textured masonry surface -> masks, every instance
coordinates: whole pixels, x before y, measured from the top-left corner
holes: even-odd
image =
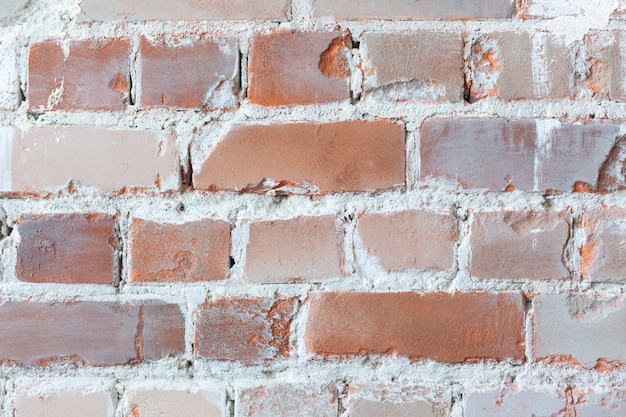
[[[0,416],[197,417],[431,417],[626,416],[626,260],[626,0],[389,0],[176,0],[0,0]]]

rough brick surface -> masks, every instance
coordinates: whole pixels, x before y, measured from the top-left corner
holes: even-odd
[[[534,319],[534,354],[536,358],[541,359],[571,360],[588,368],[598,365],[600,359],[602,363],[619,362],[626,362],[626,356],[623,347],[626,342],[626,335],[621,329],[626,316],[626,310],[623,298],[618,298],[576,294],[559,294],[538,296],[533,299]]]
[[[336,389],[332,384],[324,385],[306,383],[290,385],[279,384],[243,389],[237,392],[235,403],[235,416],[240,417],[272,417],[276,416],[287,417],[336,417],[338,413],[337,396]]]
[[[214,360],[242,362],[249,365],[272,362],[290,357],[290,334],[291,324],[296,305],[296,299],[286,299],[230,298],[207,303],[200,307],[197,314],[196,357]]]
[[[571,191],[577,182],[589,183],[592,188],[601,183],[603,168],[611,150],[615,146],[620,129],[618,125],[610,123],[572,124],[549,120],[515,120],[489,119],[475,120],[429,119],[423,123],[421,130],[421,177],[441,177],[455,180],[467,189],[486,188],[496,191],[504,189],[510,184],[521,190],[541,191],[551,189]]]
[[[623,100],[626,96],[626,74],[624,71],[624,58],[621,52],[626,45],[626,37],[625,32],[619,31],[594,31],[585,37],[586,54],[585,58],[586,74],[583,85],[587,88],[587,93],[593,97],[599,99]]]
[[[623,415],[626,409],[626,392],[621,389],[615,389],[605,392],[601,391],[597,392],[591,389],[587,390],[573,390],[573,397],[576,404],[575,407],[577,417],[595,417],[599,416],[606,417],[619,417]]]
[[[322,217],[304,217],[282,221],[258,222],[250,225],[250,238],[246,253],[245,274],[250,281],[267,283],[276,282],[305,281],[314,281],[327,278],[338,277],[342,275],[340,254],[341,248],[341,237],[338,232],[333,215]]]
[[[594,282],[623,282],[626,278],[624,274],[626,270],[626,213],[622,210],[599,210],[592,212],[586,213],[583,219],[586,236],[586,241],[581,249],[582,263],[582,271],[584,276]]]
[[[105,392],[81,394],[79,393],[68,393],[63,392],[46,395],[31,396],[25,395],[20,395],[16,400],[14,417],[56,417],[79,416],[108,417],[113,417],[115,409],[111,395]]]
[[[471,54],[467,64],[468,97],[471,102],[490,96],[497,96],[505,100],[537,98],[550,98],[569,97],[571,93],[570,84],[574,73],[568,49],[557,40],[546,35],[535,34],[531,37],[528,32],[497,32],[478,36],[471,45]]]
[[[345,100],[349,98],[348,82],[344,79],[349,75],[348,56],[351,41],[338,32],[293,32],[279,31],[268,35],[258,36],[253,39],[250,49],[248,98],[252,103],[269,106],[317,104]]]
[[[456,222],[452,216],[412,210],[389,215],[373,214],[363,214],[358,220],[358,231],[367,252],[378,258],[380,265],[388,271],[402,271],[412,269],[423,269],[448,270],[453,267],[456,237]]]
[[[194,392],[186,391],[164,390],[143,390],[133,389],[127,392],[128,401],[129,417],[139,416],[142,417],[176,417],[180,416],[197,417],[221,417],[224,415],[225,403],[222,392],[205,390]]]
[[[83,12],[87,18],[106,21],[110,20],[125,19],[133,21],[140,20],[230,20],[234,19],[265,20],[274,20],[281,21],[287,19],[290,4],[289,0],[263,0],[251,2],[243,0],[233,0],[226,2],[215,0],[186,0],[174,2],[166,0],[135,0],[131,1],[117,0],[83,0],[81,4]]]
[[[19,221],[18,228],[21,239],[17,249],[17,276],[19,280],[37,283],[93,284],[117,284],[119,278],[118,273],[117,238],[115,234],[115,221],[111,216],[99,214],[90,215],[58,215],[24,218]]]
[[[49,110],[122,110],[128,98],[129,90],[129,59],[130,49],[128,40],[118,39],[101,39],[89,41],[71,41],[68,47],[63,45],[58,41],[51,40],[33,44],[30,49],[28,95],[30,109],[38,111]],[[65,46],[70,50],[64,50]]]
[[[131,256],[130,275],[131,283],[196,282],[223,279],[228,277],[230,246],[230,225],[226,222],[207,219],[183,224],[161,224],[135,218],[132,223],[129,242],[130,246],[129,251]]]
[[[494,213],[481,213],[477,215],[471,227],[471,258],[470,271],[472,276],[483,278],[526,279],[557,279],[566,278],[569,274],[563,263],[564,248],[569,235],[569,227],[565,214],[554,212],[498,212]]]
[[[437,393],[433,393],[426,389],[412,386],[403,386],[397,383],[388,385],[378,384],[350,384],[348,394],[343,400],[343,405],[350,417],[377,417],[381,416],[410,417],[416,416],[425,417],[443,417],[448,415],[449,402],[433,400],[432,396],[437,397]]]
[[[157,360],[166,357],[184,353],[185,349],[185,319],[183,314],[179,305],[158,303],[147,303],[139,307],[139,313],[141,329],[141,339],[137,344],[142,347],[139,352],[140,359],[153,360]]]
[[[351,1],[347,0],[315,0],[313,12],[314,17],[323,17],[330,16],[339,19],[466,19],[477,18],[482,19],[511,17],[513,13],[513,6],[511,0],[481,0],[468,3],[456,3],[453,8],[447,3],[435,0],[424,0],[417,2],[402,0],[393,0],[383,3],[364,0]]]
[[[24,191],[35,192],[54,191],[67,186],[71,181],[74,187],[94,188],[102,192],[117,190],[127,187],[144,187],[170,190],[179,188],[180,170],[178,156],[173,145],[173,137],[166,133],[135,130],[114,130],[77,126],[53,127],[33,127],[27,131],[8,129],[0,137],[3,141],[0,151],[0,161],[11,160],[10,164],[4,166],[0,183],[3,191]]]
[[[194,169],[194,184],[197,189],[216,189],[262,191],[269,178],[272,185],[284,185],[298,192],[337,192],[388,189],[405,184],[405,159],[404,130],[397,123],[381,122],[346,122],[327,124],[308,124],[258,125],[250,124],[233,126],[202,165]],[[238,166],[238,170],[232,170],[232,166]]]
[[[525,391],[513,392],[490,391],[484,392],[474,392],[464,396],[464,417],[505,417],[549,416],[554,417],[561,416],[566,407],[566,401],[565,396],[553,391]]]
[[[385,33],[367,33],[364,37],[364,43],[371,67],[371,73],[366,79],[367,94],[380,98],[388,98],[399,101],[407,100],[450,101],[459,101],[463,99],[463,42],[459,34],[424,32],[409,34]]]
[[[431,293],[422,295],[414,293],[345,293],[325,293],[311,296],[306,331],[307,348],[312,353],[325,356],[352,356],[366,354],[395,354],[409,357],[414,360],[427,359],[453,363],[484,359],[502,360],[508,358],[519,360],[524,359],[524,339],[523,335],[524,309],[522,295],[514,293],[458,293],[453,295],[442,293]]]
[[[185,108],[213,108],[232,107],[237,103],[238,83],[238,50],[235,38],[222,39],[216,41],[206,38],[195,40],[172,39],[169,43],[163,41],[153,43],[142,37],[140,49],[141,73],[141,87],[137,106],[144,108],[162,107]]]
[[[0,331],[4,336],[0,341],[0,356],[3,361],[29,365],[49,365],[61,360],[77,360],[89,365],[118,365],[143,359],[141,351],[144,347],[144,337],[147,336],[147,350],[154,351],[150,341],[155,333],[155,326],[164,330],[160,335],[169,334],[173,331],[170,327],[176,328],[176,320],[180,321],[180,309],[169,314],[156,314],[154,306],[146,307],[128,304],[119,304],[92,302],[64,303],[36,303],[5,302],[0,308]],[[161,344],[177,344],[177,342],[162,340]],[[148,323],[148,334],[144,333],[144,323]],[[155,356],[147,359],[157,359]]]

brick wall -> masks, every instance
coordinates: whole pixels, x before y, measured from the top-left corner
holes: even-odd
[[[0,0],[0,416],[196,417],[299,416],[341,417],[418,416],[441,417],[626,416],[626,193],[626,3],[622,0],[392,0],[388,1],[350,0]]]

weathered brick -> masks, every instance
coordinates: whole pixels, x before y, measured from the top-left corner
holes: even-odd
[[[227,2],[216,0],[181,0],[174,2],[163,0],[135,0],[131,1],[119,0],[83,0],[81,4],[83,12],[87,18],[104,21],[123,19],[134,21],[149,20],[267,20],[283,21],[288,19],[289,14],[290,0],[258,0],[251,2],[244,0],[231,0]]]
[[[582,265],[582,271],[584,276],[594,282],[623,282],[626,278],[624,274],[626,270],[626,212],[622,210],[611,209],[593,211],[585,214],[583,218],[583,222],[586,234],[586,241],[581,249]]]
[[[573,361],[589,368],[599,365],[598,361],[605,363],[610,362],[626,362],[626,353],[623,348],[626,343],[626,332],[622,331],[623,323],[626,318],[626,310],[623,297],[607,297],[577,294],[540,295],[533,299],[534,321],[534,356],[539,359],[549,359]]]
[[[465,3],[455,3],[453,8],[449,3],[433,0],[422,0],[418,2],[399,0],[392,0],[384,2],[374,2],[367,0],[314,0],[313,17],[333,17],[337,19],[476,19],[490,19],[507,18],[513,16],[513,6],[511,0],[481,0]]]
[[[0,19],[13,16],[23,10],[27,4],[29,0],[2,0],[1,4],[3,8],[0,8]]]
[[[585,12],[585,6],[589,4],[584,0],[521,0],[517,8],[516,13],[517,17],[525,19],[530,18],[555,18],[563,16],[574,16],[582,14]]]
[[[18,73],[18,59],[15,45],[3,41],[0,45],[0,109],[7,110],[14,110],[17,106],[20,100]],[[0,7],[0,19],[4,10]]]
[[[502,392],[502,389],[497,391],[475,392],[464,395],[464,417],[516,417],[539,416],[554,417],[561,416],[566,407],[566,401],[565,396],[553,391],[533,391],[525,390],[517,392]]]
[[[207,303],[200,307],[197,316],[197,330],[195,348],[196,356],[207,359],[240,362],[250,365],[273,362],[273,361],[290,357],[290,329],[296,305],[296,299],[284,299],[237,298],[233,299],[222,299]]]
[[[258,35],[251,41],[249,63],[249,80],[248,97],[251,103],[269,106],[316,104],[347,100],[350,96],[347,79],[349,72],[347,55],[351,46],[351,41],[338,32],[296,32],[278,31],[268,35]]]
[[[296,385],[280,384],[275,384],[238,390],[236,394],[235,407],[235,416],[240,417],[334,417],[338,417],[337,392],[333,384],[324,385],[318,384],[305,383]]]
[[[622,389],[615,388],[609,391],[595,391],[592,389],[585,390],[577,389],[572,390],[572,396],[575,404],[574,408],[576,417],[619,417],[623,416],[626,409],[626,392]]]
[[[65,126],[61,127],[43,126],[23,131],[7,127],[0,136],[0,160],[8,162],[3,167],[0,179],[1,191],[22,191],[34,192],[57,191],[72,182],[74,186],[94,187],[103,192],[118,190],[128,187],[156,187],[167,190],[178,189],[180,178],[180,167],[178,155],[174,148],[173,137],[163,132],[157,132],[133,130],[114,130],[75,126]]]
[[[126,392],[128,401],[128,417],[176,417],[180,416],[193,417],[222,417],[225,413],[225,404],[224,393],[217,390],[186,391],[178,390],[149,390],[131,389]]]
[[[17,223],[20,239],[17,249],[17,265],[16,269],[18,280],[37,283],[92,284],[104,284],[115,285],[118,281],[118,261],[114,219],[110,216],[101,214],[92,214],[88,215],[74,214],[72,215],[49,215],[23,218]]]
[[[328,278],[338,277],[342,275],[340,251],[341,251],[341,238],[337,230],[334,216],[324,216],[322,217],[302,217],[290,220],[279,221],[257,222],[250,225],[250,239],[247,247],[245,273],[249,281],[269,283],[273,282],[312,281]]]
[[[145,359],[161,359],[155,355],[159,348],[163,350],[168,346],[168,354],[181,353],[172,351],[182,344],[172,340],[160,340],[157,345],[155,338],[185,333],[176,330],[182,321],[182,314],[179,308],[159,307],[160,304],[150,303],[143,305],[106,303],[88,301],[71,303],[5,302],[0,308],[0,333],[4,335],[0,340],[0,360],[29,365],[46,365],[62,360],[81,361],[89,365],[119,365],[144,359],[142,352],[144,348],[150,356]]]
[[[87,393],[60,392],[44,395],[38,395],[34,396],[26,395],[19,395],[15,401],[15,417],[56,417],[79,416],[106,417],[113,417],[115,409],[110,393],[103,392]]]
[[[130,283],[169,282],[197,282],[223,279],[227,278],[229,269],[230,239],[230,225],[226,222],[206,219],[182,224],[161,224],[135,218],[132,223],[129,241],[130,265]]]
[[[166,357],[184,353],[185,349],[185,319],[180,307],[176,304],[148,303],[139,307],[140,309],[139,313],[141,321],[141,349],[139,353],[140,359],[153,360],[157,360]]]
[[[463,42],[459,34],[420,31],[410,34],[386,33],[366,33],[363,41],[371,69],[366,70],[365,86],[367,95],[400,101],[407,100],[429,100],[433,101],[446,100],[455,102],[463,99]]]
[[[624,62],[623,51],[626,47],[626,32],[620,31],[593,31],[585,37],[585,55],[586,77],[583,81],[583,84],[590,96],[599,99],[622,100],[626,98],[626,73],[624,70]]]
[[[306,327],[306,344],[309,351],[322,356],[351,356],[367,354],[395,354],[409,357],[413,360],[431,359],[440,362],[455,363],[488,359],[502,360],[510,358],[517,360],[524,360],[524,301],[520,293],[459,293],[453,294],[439,293],[421,294],[411,293],[353,293],[345,292],[312,295],[309,300],[309,310]]]
[[[141,87],[138,97],[138,107],[143,108],[163,107],[184,108],[204,108],[209,109],[234,107],[237,102],[238,50],[235,37],[215,41],[205,37],[198,40],[187,41],[176,39],[168,43],[164,41],[153,43],[142,37],[140,48]]]
[[[571,191],[578,180],[593,185],[598,183],[603,166],[615,144],[620,131],[619,125],[608,123],[572,124],[549,120],[517,120],[511,121],[500,119],[429,119],[423,123],[421,130],[421,177],[443,177],[455,180],[467,189],[486,188],[495,191],[505,189],[509,183],[520,189],[539,191],[550,189]]]
[[[452,268],[454,261],[456,234],[456,221],[452,216],[436,214],[423,211],[410,210],[388,215],[366,213],[360,216],[358,222],[358,231],[365,248],[369,253],[377,258],[382,267],[389,271],[404,271],[410,269],[424,269],[447,270]]]
[[[383,416],[406,417],[418,416],[423,417],[448,417],[449,401],[446,405],[443,401],[432,400],[433,394],[424,389],[412,386],[404,387],[396,383],[392,385],[374,384],[350,384],[347,395],[342,402],[350,417],[376,417]]]
[[[472,224],[470,241],[471,251],[470,273],[477,278],[529,279],[555,279],[566,278],[569,274],[562,261],[565,245],[569,236],[569,226],[564,213],[553,212],[497,212],[477,214]]]
[[[60,41],[50,40],[32,45],[30,51],[28,89],[29,108],[35,111],[54,110],[122,110],[129,96],[129,41],[121,39],[100,39],[85,41],[71,41],[66,52]]]
[[[498,32],[481,35],[474,40],[471,46],[471,52],[467,65],[468,97],[471,102],[490,96],[497,96],[505,100],[544,98],[563,98],[571,96],[570,83],[574,73],[571,61],[571,53],[559,40],[546,34],[534,33],[532,37],[529,32]]]
[[[307,124],[303,123],[276,125],[247,124],[233,126],[202,165],[194,167],[194,185],[196,189],[215,189],[261,191],[268,181],[274,186],[284,186],[300,192],[338,192],[389,189],[405,184],[405,134],[403,128],[395,123],[379,121],[375,122],[352,121],[328,124]]]

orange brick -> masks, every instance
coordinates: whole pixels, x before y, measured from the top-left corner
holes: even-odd
[[[195,348],[197,357],[215,360],[241,362],[250,365],[263,363],[268,364],[278,359],[284,359],[290,357],[290,329],[296,305],[296,299],[280,299],[276,300],[255,298],[237,298],[233,299],[223,299],[207,303],[200,307],[197,316],[197,330]]]
[[[17,228],[21,238],[17,250],[17,278],[22,281],[38,283],[90,284],[101,284],[116,285],[119,279],[118,273],[117,238],[115,234],[115,221],[111,216],[98,214],[85,215],[75,214],[73,215],[58,215],[23,218],[19,220]]]
[[[213,41],[209,39],[193,40],[189,42],[178,40],[179,44],[152,43],[142,37],[140,49],[141,73],[141,92],[138,99],[138,106],[142,108],[164,107],[183,108],[203,108],[210,109],[232,107],[236,104],[238,85],[238,50],[235,38],[230,38],[219,41]]]
[[[394,188],[405,184],[405,133],[400,125],[389,122],[369,122],[356,121],[325,124],[241,125],[233,126],[201,167],[194,167],[194,185],[197,189],[263,191],[264,180],[269,179],[301,192],[333,192],[378,190]]]
[[[245,272],[249,280],[255,282],[270,282],[311,281],[342,276],[340,250],[340,236],[337,230],[334,216],[324,217],[302,217],[290,220],[252,223],[250,227],[250,240],[247,248]]]
[[[569,274],[562,261],[564,248],[569,236],[569,227],[565,214],[552,212],[496,212],[496,213],[479,213],[471,226],[471,257],[470,272],[474,277],[485,278],[521,279],[525,278],[536,279],[556,279],[567,278]]]
[[[377,355],[394,354],[408,357],[414,360],[432,360],[440,362],[455,363],[477,360],[524,360],[524,301],[521,294],[513,293],[431,293],[422,295],[414,293],[357,293],[343,292],[312,295],[309,299],[309,309],[306,327],[306,344],[309,352],[324,356],[353,357],[366,354]]]
[[[447,270],[453,267],[456,242],[456,222],[452,216],[411,210],[397,213],[391,215],[365,214],[359,218],[358,230],[365,247],[370,254],[377,257],[382,267],[389,271],[404,271],[410,269],[424,269]]]
[[[586,213],[583,218],[583,222],[586,234],[586,241],[580,252],[582,259],[582,271],[584,276],[594,282],[624,282],[625,278],[624,273],[626,269],[626,210],[606,209]]]
[[[88,41],[72,41],[69,45],[69,52],[66,57],[60,41],[50,40],[32,45],[30,50],[28,90],[29,108],[36,111],[51,110],[87,110],[91,111],[104,110],[111,111],[123,109],[129,94],[129,41],[121,39],[100,39]]]
[[[399,101],[410,100],[424,100],[435,101],[446,100],[455,102],[463,99],[463,42],[459,34],[420,31],[409,34],[387,33],[365,33],[364,42],[373,71],[372,76],[366,78],[365,85],[367,94]]]
[[[259,35],[253,39],[250,49],[248,98],[252,103],[269,106],[316,104],[347,100],[349,96],[349,90],[346,78],[349,74],[348,63],[346,55],[351,47],[351,40],[344,40],[341,33],[311,32],[293,32],[279,31],[268,35]]]
[[[230,239],[230,226],[227,222],[208,220],[203,220],[182,224],[160,224],[135,218],[131,227],[129,243],[129,250],[131,258],[130,279],[131,283],[168,282],[197,282],[223,279],[227,278],[229,269]]]

